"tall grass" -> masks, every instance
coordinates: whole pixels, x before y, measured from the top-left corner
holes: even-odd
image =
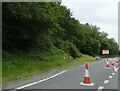
[[[46,71],[52,68],[60,66],[67,63],[72,62],[73,58],[68,54],[67,54],[64,52],[60,50],[53,49],[52,51],[52,55],[43,53],[41,53],[41,56],[39,53],[35,52],[31,53],[28,57],[28,54],[25,56],[25,54],[21,54],[24,55],[24,57],[20,55],[18,56],[19,55],[10,56],[6,58],[7,57],[3,57],[3,75],[2,73],[3,78],[3,82],[14,80],[20,79],[24,77],[31,76],[29,75],[34,75],[40,73],[44,71]]]
[[[3,78],[3,83],[9,81],[21,79],[25,77],[26,77],[42,73],[43,72],[51,69],[57,67],[64,66],[62,67],[67,67],[72,65],[73,66],[81,64],[88,61],[90,62],[95,60],[90,56],[84,55],[80,58],[78,59],[74,59],[68,54],[63,51],[62,51],[58,49],[52,49],[51,54],[45,53],[40,53],[37,51],[33,51],[28,54],[22,54],[18,55],[18,54],[6,57],[3,57],[3,63],[2,61],[3,67],[2,65],[3,70],[2,74]]]

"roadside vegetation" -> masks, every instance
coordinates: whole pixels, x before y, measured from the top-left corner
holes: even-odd
[[[104,32],[99,32],[100,28],[95,25],[92,25],[88,23],[84,24],[81,24],[78,20],[73,17],[71,10],[60,4],[62,3],[54,2],[50,2],[52,3],[46,2],[47,3],[41,2],[36,2],[38,3],[31,2],[23,3],[17,2],[13,2],[9,3],[6,2],[2,3],[2,30],[3,28],[2,35],[2,48],[3,46],[2,52],[3,60],[2,64],[3,72],[2,77],[3,75],[3,82],[5,81],[9,81],[26,77],[30,75],[34,75],[42,72],[46,70],[67,64],[71,63],[74,64],[80,64],[86,62],[91,57],[90,61],[94,61],[91,56],[99,55],[101,55],[101,51],[104,49],[110,50],[110,56],[118,54],[118,46],[116,42],[113,38],[109,39],[108,34]],[[87,55],[82,55],[85,54]]]
[[[39,51],[35,51],[31,53],[33,54],[19,54],[19,57],[18,54],[13,56],[13,55],[8,54],[10,55],[9,56],[4,58],[3,65],[4,65],[3,68],[3,83],[8,81],[17,80],[27,77],[43,73],[44,72],[51,70],[51,69],[59,67],[66,68],[77,66],[84,63],[85,62],[92,62],[96,60],[92,57],[87,55],[82,55],[82,57],[80,58],[74,59],[68,54],[63,51],[62,51],[58,49],[55,48],[50,51],[52,52],[48,54],[48,53],[39,54]],[[41,56],[42,58],[42,59],[40,58]]]

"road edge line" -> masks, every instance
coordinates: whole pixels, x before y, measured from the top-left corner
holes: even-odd
[[[34,82],[28,84],[15,88],[16,89],[22,89],[26,87],[27,87],[40,83],[48,80],[53,78],[66,72],[67,71],[69,70],[65,70],[63,71],[62,71],[56,74],[44,79]]]

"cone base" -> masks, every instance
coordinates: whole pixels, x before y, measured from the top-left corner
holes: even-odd
[[[85,84],[83,82],[79,83],[84,86],[93,86],[94,84],[95,83]]]
[[[112,68],[105,67],[105,69],[110,69]]]

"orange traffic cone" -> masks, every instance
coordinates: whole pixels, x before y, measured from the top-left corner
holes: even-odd
[[[115,67],[115,64],[113,60],[111,66],[114,67]]]
[[[105,69],[111,69],[108,61],[106,61],[106,64]]]
[[[91,86],[95,84],[93,83],[91,83],[89,73],[88,67],[88,63],[86,63],[85,68],[85,74],[83,82],[79,83],[82,85],[87,86]]]

